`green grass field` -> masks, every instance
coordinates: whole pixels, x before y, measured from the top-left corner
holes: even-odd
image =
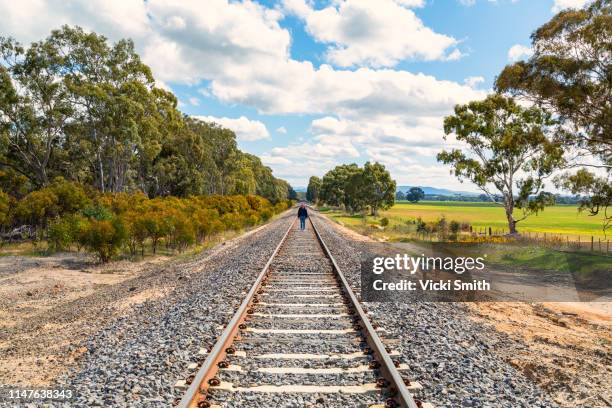
[[[367,217],[366,223],[377,223],[383,217],[388,217],[391,226],[404,224],[408,220],[412,220],[420,217],[426,221],[435,221],[444,215],[448,221],[454,220],[471,224],[476,229],[490,227],[494,230],[508,230],[503,207],[488,203],[452,202],[441,202],[431,201],[414,204],[402,202],[395,204],[390,210],[380,212],[380,218]],[[568,236],[570,240],[575,240],[580,236],[583,241],[592,237],[610,240],[610,233],[606,238],[602,229],[602,215],[594,216],[589,216],[587,212],[579,213],[575,205],[559,205],[548,207],[541,214],[531,216],[517,225],[519,232],[557,234]],[[359,216],[350,216],[334,212],[331,217],[348,226],[357,226],[363,224],[363,219]],[[516,217],[520,216],[520,211],[516,211]]]

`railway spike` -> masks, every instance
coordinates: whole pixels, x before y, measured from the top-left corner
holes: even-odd
[[[394,408],[398,406],[397,402],[392,398],[389,398],[385,400],[385,402],[384,406],[390,408]]]
[[[219,368],[228,368],[229,366],[229,362],[228,362],[224,360],[222,361],[221,361],[217,364]]]
[[[210,402],[209,402],[205,400],[202,400],[198,402],[197,407],[200,408],[210,408],[211,406]]]
[[[230,346],[231,347],[226,348],[225,352],[228,354],[235,354],[236,351],[235,348]]]
[[[377,387],[382,388],[384,388],[388,386],[389,385],[389,381],[384,378],[380,377],[376,380],[376,383]]]
[[[208,380],[208,384],[211,386],[218,386],[222,383],[221,382],[217,377],[214,377]]]

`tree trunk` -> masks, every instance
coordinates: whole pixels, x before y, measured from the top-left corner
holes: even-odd
[[[507,208],[506,211],[507,221],[508,219],[509,234],[514,235],[512,234],[517,234],[516,226],[516,222],[513,217],[512,212],[512,210]]]

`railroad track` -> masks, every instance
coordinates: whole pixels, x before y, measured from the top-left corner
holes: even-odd
[[[408,367],[397,360],[397,353],[384,345],[316,228],[316,223],[310,217],[305,231],[300,231],[295,220],[291,224],[239,308],[211,349],[200,349],[199,362],[192,364],[193,374],[176,384],[187,389],[177,406],[181,408],[230,407],[302,407],[396,407],[423,408],[432,406],[412,397],[422,388],[417,382],[409,380],[405,371]]]

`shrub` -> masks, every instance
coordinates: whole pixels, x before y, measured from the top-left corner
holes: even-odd
[[[266,209],[262,211],[260,215],[262,220],[265,222],[269,220],[272,216],[273,214],[271,210],[267,209]]]
[[[25,196],[18,204],[15,211],[17,219],[23,224],[33,225],[37,227],[46,227],[49,220],[56,217],[59,212],[59,200],[56,194],[49,189],[43,189],[38,191],[34,191]]]
[[[447,240],[449,233],[449,225],[445,217],[443,215],[437,222],[435,226],[435,232],[437,232],[438,238],[439,241],[443,241]]]
[[[420,216],[416,220],[416,229],[417,233],[426,233],[430,232],[430,231],[427,225]]]
[[[72,238],[70,228],[68,224],[65,219],[61,218],[52,222],[49,226],[47,234],[49,249],[53,251],[59,251],[64,250],[68,248],[72,242]]]
[[[111,220],[91,220],[87,228],[81,237],[81,243],[91,251],[97,254],[102,263],[106,263],[117,253],[125,241],[127,235],[125,227],[120,218],[116,217]]]
[[[47,189],[52,192],[58,197],[58,211],[60,215],[73,213],[90,205],[91,201],[87,195],[83,187],[79,184],[67,181],[60,177],[57,177]]]
[[[202,242],[209,236],[214,233],[215,221],[218,221],[218,211],[211,209],[206,209],[202,208],[194,211],[193,215],[193,219],[195,228],[196,236],[198,242]]]
[[[380,225],[384,227],[388,226],[389,224],[389,219],[385,217],[383,217],[380,221]]]
[[[452,221],[451,221],[449,225],[450,233],[451,233],[449,237],[451,240],[456,241],[458,236],[458,234],[461,228],[461,224],[454,220]]]
[[[9,224],[10,218],[9,214],[10,204],[10,197],[0,189],[0,228],[4,226]]]
[[[84,217],[78,214],[69,214],[53,221],[49,226],[47,236],[50,251],[59,251],[69,249],[72,244],[77,243],[77,249],[80,250],[81,244],[81,240],[83,233],[88,229],[88,220]]]
[[[98,203],[94,206],[85,208],[82,212],[85,217],[99,221],[104,220],[108,220],[112,219],[113,215],[111,211],[106,207],[103,206]]]
[[[147,211],[143,216],[142,220],[143,226],[147,232],[148,236],[151,240],[154,255],[155,254],[160,240],[166,235],[168,230],[168,226],[166,222],[164,222],[163,216],[163,212],[153,211]]]
[[[127,212],[123,217],[123,221],[126,227],[128,236],[127,239],[127,244],[131,255],[135,255],[137,251],[138,247],[140,247],[142,256],[144,256],[144,250],[145,242],[149,234],[146,226],[146,222],[141,209],[138,209]]]

